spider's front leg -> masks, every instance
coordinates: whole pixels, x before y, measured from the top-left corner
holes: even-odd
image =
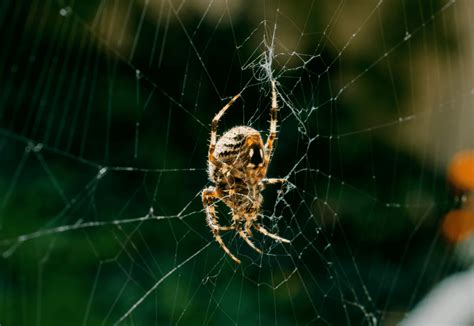
[[[219,231],[225,231],[235,229],[231,226],[225,227],[220,226],[218,220],[215,209],[214,204],[216,200],[220,198],[219,194],[212,186],[202,191],[202,198],[203,204],[206,214],[206,220],[208,225],[212,232],[215,239],[219,244],[226,254],[230,256],[236,263],[240,264],[242,262],[232,254],[223,241],[220,235]]]
[[[277,241],[287,243],[291,243],[291,241],[274,234],[269,232],[268,230],[261,225],[259,224],[255,224],[254,227],[257,231]]]
[[[244,241],[253,249],[254,249],[257,253],[262,254],[264,253],[257,247],[255,245],[249,238],[247,234],[243,229],[239,229],[239,234]]]
[[[243,229],[241,224],[239,224],[238,229],[239,234],[244,241],[253,249],[260,254],[264,253],[257,247],[255,245],[250,239],[249,236],[252,237],[252,233],[249,227],[253,224],[253,220],[249,219],[245,222],[245,230]]]

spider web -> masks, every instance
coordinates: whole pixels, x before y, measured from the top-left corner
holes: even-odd
[[[296,5],[290,1],[142,1],[104,0],[93,3],[56,0],[20,2],[5,0],[0,4],[0,32],[4,46],[0,54],[0,271],[0,324],[125,324],[390,324],[400,321],[428,291],[444,277],[462,268],[438,233],[441,215],[457,205],[445,182],[445,165],[456,151],[473,146],[473,6],[470,1],[314,1]],[[253,241],[265,254],[254,253],[234,232],[223,233],[223,239],[242,264],[236,266],[214,240],[205,222],[200,191],[210,185],[206,170],[210,120],[234,94],[243,93],[221,121],[219,134],[236,125],[250,125],[268,136],[271,80],[276,79],[279,105],[279,136],[267,176],[288,179],[288,187],[269,186],[264,192],[263,224],[272,232],[292,241],[288,246],[254,233]],[[228,211],[221,202],[217,209],[222,226],[230,223]]]

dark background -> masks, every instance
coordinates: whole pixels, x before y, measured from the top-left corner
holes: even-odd
[[[445,169],[453,152],[470,145],[460,114],[472,87],[461,73],[471,66],[459,64],[466,48],[462,32],[468,2],[422,1],[340,1],[238,1],[227,3],[221,1],[4,1],[0,5],[0,227],[0,325],[114,324],[153,286],[151,294],[124,320],[124,324],[349,324],[396,323],[441,279],[463,267],[438,231],[442,215],[459,204],[446,182]],[[293,243],[281,246],[256,235],[255,242],[267,253],[262,258],[229,232],[223,239],[243,263],[238,267],[223,253],[206,226],[199,192],[210,184],[205,171],[211,118],[234,95],[242,90],[242,96],[221,122],[220,132],[237,124],[249,124],[267,136],[271,77],[278,81],[280,134],[269,172],[270,177],[287,177],[293,186],[278,196],[276,187],[265,190],[264,224]],[[226,208],[219,208],[222,224],[228,222]]]

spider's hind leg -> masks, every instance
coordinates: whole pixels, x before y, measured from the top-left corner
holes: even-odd
[[[271,80],[272,92],[272,101],[270,113],[270,124],[269,135],[266,142],[265,146],[267,153],[267,154],[270,158],[273,150],[273,144],[275,140],[277,137],[277,130],[278,116],[277,118],[278,110],[278,105],[276,89],[276,84],[275,80]]]
[[[230,256],[236,263],[240,264],[242,262],[232,254],[225,244],[220,235],[219,231],[224,231],[234,229],[234,226],[225,227],[221,227],[219,224],[214,205],[214,202],[220,197],[217,191],[212,187],[205,189],[202,193],[202,198],[203,204],[206,214],[206,220],[208,225],[212,232],[215,239],[219,244],[226,254]]]
[[[211,133],[209,149],[208,156],[209,161],[218,166],[222,165],[222,164],[219,160],[218,161],[214,155],[217,139],[217,132],[218,124],[221,118],[229,107],[239,98],[241,94],[240,93],[236,95],[216,114],[211,123]]]

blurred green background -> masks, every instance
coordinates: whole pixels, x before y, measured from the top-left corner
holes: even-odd
[[[459,204],[446,183],[445,168],[453,153],[474,144],[468,117],[472,117],[472,44],[471,1],[422,1],[123,1],[21,1],[5,0],[0,5],[0,86],[0,278],[0,325],[106,325],[116,323],[138,300],[144,299],[122,323],[138,325],[161,324],[251,325],[264,324],[395,324],[441,279],[464,267],[438,233],[441,216]],[[269,172],[270,177],[287,177],[293,186],[278,196],[276,187],[265,190],[264,225],[293,242],[287,247],[257,236],[255,241],[267,254],[259,256],[229,232],[223,239],[243,263],[238,267],[223,253],[206,226],[199,192],[209,184],[206,172],[210,120],[221,106],[241,90],[243,95],[221,122],[220,132],[238,124],[249,124],[267,136],[271,77],[277,80],[280,109],[280,134]],[[228,221],[226,208],[219,208],[223,224]]]

